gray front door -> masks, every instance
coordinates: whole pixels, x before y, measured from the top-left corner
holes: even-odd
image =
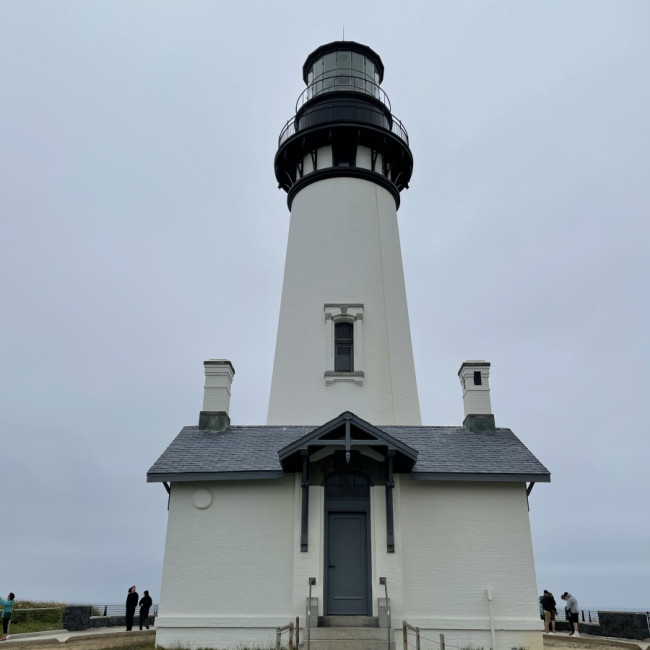
[[[358,474],[345,472],[330,475],[326,482],[326,508],[325,587],[326,615],[371,615],[370,554],[369,523],[369,483],[367,478]]]

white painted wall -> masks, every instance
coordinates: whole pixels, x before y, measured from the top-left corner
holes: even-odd
[[[179,642],[196,647],[206,643],[207,638],[218,647],[228,647],[230,637],[237,637],[236,644],[243,638],[236,629],[246,629],[245,639],[264,643],[275,627],[286,624],[295,617],[292,586],[294,511],[294,476],[279,480],[172,484],[160,602],[160,615],[156,622],[158,644],[167,647]]]
[[[323,615],[324,545],[324,488],[317,486],[310,487],[309,552],[300,552],[301,487],[299,474],[277,480],[174,484],[172,489],[157,634],[158,645],[236,647],[240,644],[272,644],[275,629],[299,616],[304,623],[309,576],[318,579],[312,595],[319,599],[319,615]],[[486,587],[491,589],[498,650],[526,646],[531,650],[542,650],[532,549],[524,484],[421,482],[397,474],[394,495],[395,553],[386,552],[385,486],[374,486],[371,491],[371,547],[373,615],[377,615],[377,599],[384,596],[378,577],[387,576],[394,628],[398,628],[404,618],[435,640],[442,631],[450,645],[492,647]]]
[[[295,196],[292,209],[268,417],[267,424],[321,424],[347,410],[375,424],[421,424],[395,204],[390,193],[374,183],[356,178],[332,178],[308,185]],[[363,304],[363,383],[337,382],[326,386],[324,375],[326,370],[334,370],[325,363],[325,330],[324,307],[325,303],[346,303]],[[326,153],[319,150],[319,169]]]
[[[399,503],[396,507],[399,517],[404,588],[403,616],[412,624],[424,628],[453,632],[459,639],[473,630],[488,634],[490,628],[488,603],[485,589],[490,588],[493,595],[493,609],[498,648],[510,649],[512,639],[526,636],[528,648],[542,647],[540,631],[543,627],[539,615],[525,484],[489,483],[434,483],[415,481],[400,475]]]

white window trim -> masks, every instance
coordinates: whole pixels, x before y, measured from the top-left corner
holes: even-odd
[[[363,304],[326,303],[324,307],[325,323],[325,371],[324,376],[326,385],[331,385],[338,382],[352,382],[359,385],[363,384],[364,379],[363,358]],[[353,329],[354,372],[338,372],[334,371],[335,330],[334,325],[338,322],[352,322]]]

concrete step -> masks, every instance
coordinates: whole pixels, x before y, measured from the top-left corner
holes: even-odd
[[[340,640],[356,640],[379,641],[387,642],[388,630],[384,628],[356,627],[319,627],[310,629],[311,640],[327,640],[331,641]]]
[[[387,640],[381,641],[357,640],[312,640],[310,644],[310,650],[388,650],[388,645]],[[390,645],[390,650],[395,650],[395,645],[393,641]],[[306,648],[306,644],[301,644],[301,648]]]
[[[378,627],[378,618],[370,616],[324,616],[319,618],[319,626],[326,627],[365,627],[374,628]]]
[[[310,650],[389,650],[388,641],[388,630],[384,628],[356,626],[348,626],[346,627],[320,627],[311,629]],[[303,632],[301,648],[306,648],[306,633]],[[390,650],[395,650],[395,644],[391,641]]]

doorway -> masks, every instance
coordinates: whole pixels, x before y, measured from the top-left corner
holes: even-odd
[[[359,615],[368,616],[372,614],[370,550],[370,482],[366,476],[355,472],[336,472],[326,477],[325,486],[325,615]]]

